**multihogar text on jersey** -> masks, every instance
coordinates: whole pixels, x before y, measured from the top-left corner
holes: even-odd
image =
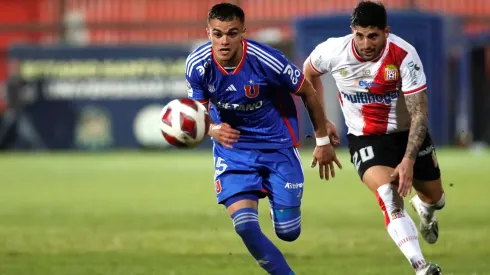
[[[383,103],[389,105],[390,105],[392,101],[397,99],[399,96],[399,91],[394,91],[384,94],[377,94],[369,93],[357,92],[354,94],[348,94],[344,92],[341,92],[343,99],[355,104],[362,104]]]

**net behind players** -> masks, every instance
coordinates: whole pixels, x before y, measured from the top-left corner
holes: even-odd
[[[361,179],[376,196],[384,215],[387,231],[418,274],[443,274],[438,266],[426,262],[419,245],[416,227],[406,211],[404,205],[403,198],[410,194],[413,185],[417,193],[410,201],[420,217],[421,222],[420,229],[422,235],[428,243],[435,243],[438,237],[438,226],[435,211],[443,208],[445,201],[435,149],[428,130],[428,104],[426,80],[422,64],[414,47],[400,37],[390,33],[390,29],[387,25],[387,15],[383,4],[369,1],[361,1],[352,13],[351,20],[352,33],[343,37],[330,38],[316,47],[304,63],[305,76],[321,94],[323,88],[320,76],[329,72],[336,81],[339,99],[348,130],[348,137],[351,159]]]

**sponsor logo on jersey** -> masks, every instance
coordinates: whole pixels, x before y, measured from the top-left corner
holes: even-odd
[[[366,104],[379,103],[383,103],[387,105],[391,105],[391,103],[399,97],[399,91],[393,91],[385,94],[377,94],[362,92],[358,92],[354,94],[348,94],[344,92],[341,92],[342,98],[352,103],[357,104]]]
[[[342,68],[339,70],[339,74],[343,77],[346,77],[348,74],[348,72],[346,68]]]
[[[304,183],[291,183],[287,182],[284,187],[286,189],[302,189],[304,185]]]
[[[259,101],[254,102],[247,104],[239,104],[220,102],[216,102],[216,106],[221,109],[231,110],[244,111],[254,111],[261,108],[263,105],[263,101],[261,100]]]
[[[394,65],[390,64],[385,66],[385,72],[384,77],[386,81],[397,81],[398,79],[398,68]]]
[[[412,85],[417,85],[418,83],[417,78],[418,80],[418,76],[420,69],[419,65],[414,62],[415,61],[411,61],[408,63],[408,67],[410,76],[410,81]]]
[[[362,87],[368,87],[366,88],[380,86],[382,85],[379,83],[377,83],[372,81],[360,80],[356,80],[355,83],[357,86]]]

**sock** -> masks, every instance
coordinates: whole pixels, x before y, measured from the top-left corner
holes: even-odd
[[[261,231],[258,220],[258,214],[257,210],[250,208],[242,208],[231,215],[235,229],[242,239],[245,245],[260,266],[271,275],[294,275],[293,271],[290,268],[281,252],[278,249]]]
[[[425,202],[424,202],[417,196],[413,199],[416,199],[419,203],[420,206],[423,206],[420,209],[423,215],[427,217],[432,217],[433,213],[437,210],[441,210],[445,205],[445,193],[442,193],[442,195],[439,201],[435,204],[429,204]]]
[[[426,262],[422,254],[418,240],[418,232],[415,224],[404,208],[402,199],[397,192],[396,187],[391,184],[386,184],[379,187],[376,194],[379,203],[383,212],[388,233],[415,270],[418,270],[426,266]]]

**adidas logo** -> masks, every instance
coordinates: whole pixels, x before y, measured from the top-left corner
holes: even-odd
[[[226,87],[226,91],[237,91],[237,90],[233,84],[231,84],[230,87],[229,85],[227,89]]]

